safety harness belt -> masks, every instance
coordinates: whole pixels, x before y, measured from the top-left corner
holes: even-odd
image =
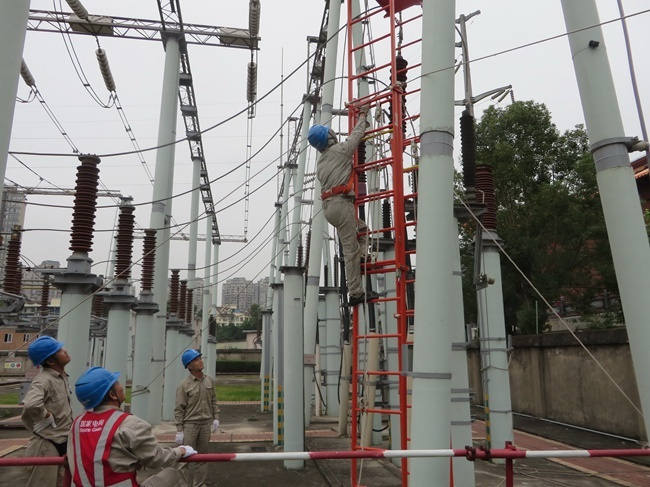
[[[354,170],[350,170],[350,177],[347,183],[343,185],[336,186],[327,191],[321,192],[321,198],[323,201],[333,196],[338,195],[347,194],[354,190],[354,177],[355,173]]]

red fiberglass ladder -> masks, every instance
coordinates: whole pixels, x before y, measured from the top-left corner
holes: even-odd
[[[419,113],[407,113],[406,101],[420,90],[408,90],[406,80],[414,77],[421,64],[410,66],[406,58],[420,59],[420,34],[411,42],[403,42],[405,32],[415,29],[422,12],[419,7],[407,9],[419,3],[415,0],[379,0],[365,12],[355,12],[352,4],[361,0],[349,0],[347,4],[348,98],[357,107],[370,102],[372,125],[355,158],[356,188],[356,204],[359,217],[365,220],[366,212],[378,215],[377,206],[381,207],[381,222],[369,220],[369,236],[372,243],[373,262],[362,264],[362,273],[369,287],[374,281],[381,299],[365,306],[359,305],[354,308],[352,327],[351,423],[350,430],[352,450],[377,450],[369,440],[372,436],[374,415],[379,415],[390,427],[391,449],[408,449],[410,406],[408,373],[412,346],[412,332],[414,312],[414,275],[412,264],[415,254],[415,237],[417,190],[418,136],[415,129]],[[361,460],[352,459],[351,486],[363,485]],[[361,51],[371,53],[374,63],[359,67],[354,65]],[[360,99],[357,88],[360,80],[368,81],[374,92]],[[402,486],[407,486],[409,478],[408,460],[401,459]],[[369,32],[371,24],[376,37],[372,40],[352,33]],[[354,127],[359,110],[353,109],[349,118],[350,130]],[[366,185],[365,180],[380,182]]]

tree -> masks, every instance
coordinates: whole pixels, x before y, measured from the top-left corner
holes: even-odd
[[[507,253],[550,303],[564,301],[581,314],[587,315],[602,311],[594,308],[591,303],[602,294],[617,295],[617,289],[592,158],[589,152],[587,135],[582,125],[561,134],[554,124],[545,105],[529,101],[514,103],[505,108],[489,107],[476,126],[477,164],[490,164],[493,171],[497,204],[497,232],[503,240]],[[506,326],[510,332],[535,333],[537,300],[543,324],[546,308],[535,292],[509,261],[502,255],[502,273]],[[476,317],[474,289],[471,272],[467,272],[465,280],[467,305],[466,316],[470,321]],[[472,226],[468,226],[462,239],[463,263],[469,270],[469,243]]]

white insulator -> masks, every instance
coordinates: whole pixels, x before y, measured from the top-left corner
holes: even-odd
[[[100,70],[106,86],[109,92],[112,92],[116,90],[116,86],[111,72],[109,63],[107,57],[106,51],[100,48],[96,50],[96,56],[99,64]]]
[[[255,101],[256,97],[257,89],[257,67],[255,62],[249,62],[248,65],[247,88],[247,101],[251,103]]]
[[[249,9],[249,30],[250,36],[256,38],[259,34],[260,19],[261,9],[261,5],[259,0],[250,0]]]
[[[26,84],[31,87],[35,85],[35,81],[31,73],[24,60],[22,60],[22,62],[20,72],[21,76]]]
[[[88,12],[79,0],[65,0],[73,11],[80,19],[87,20],[89,15]]]

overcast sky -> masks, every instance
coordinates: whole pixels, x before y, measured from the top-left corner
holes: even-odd
[[[458,1],[457,14],[482,11],[468,23],[470,59],[486,58],[471,64],[474,95],[510,83],[516,99],[546,103],[560,131],[584,122],[566,36],[502,54],[498,53],[565,33],[560,0],[533,1],[529,0]],[[300,104],[308,80],[305,68],[287,80],[287,76],[308,57],[306,37],[318,35],[324,4],[323,0],[263,0],[258,59],[258,98],[264,95],[284,77],[285,85],[260,102],[252,126],[252,152],[256,152],[270,139],[286,116],[301,114]],[[102,154],[132,150],[116,109],[99,108],[80,83],[60,33],[27,32],[24,57],[44,98],[80,152]],[[160,42],[103,38],[98,40],[108,55],[120,100],[141,149],[156,145],[164,52]],[[246,67],[251,55],[248,50],[189,45],[189,52],[202,130],[246,108]],[[275,179],[251,196],[248,238],[260,235],[249,244],[223,243],[220,253],[224,261],[220,268],[222,279],[239,275],[256,280],[268,275],[271,243],[258,249],[269,238],[273,224],[263,225],[271,218],[278,189]],[[67,258],[71,210],[28,206],[22,252],[29,261],[58,260],[64,265]],[[70,148],[38,102],[16,105],[10,150],[70,154]],[[31,171],[10,156],[5,177],[25,187],[75,187],[76,157],[19,156]],[[246,160],[247,120],[245,114],[203,135],[209,175],[212,180]],[[603,26],[627,136],[641,135],[631,85],[620,21]],[[151,201],[152,187],[137,155],[102,158],[99,175],[105,187],[133,196],[135,204]],[[185,23],[248,28],[248,1],[181,0]],[[627,19],[645,113],[650,113],[650,68],[647,61],[647,47],[650,43],[650,14],[646,13]],[[91,14],[159,20],[156,0],[82,1]],[[104,103],[109,99],[95,60],[96,39],[88,36],[71,36],[75,51],[89,81]],[[286,133],[283,143],[277,136],[251,163],[251,189],[257,189],[276,172],[282,150],[288,143]],[[211,186],[218,211],[242,197],[245,174],[243,168]],[[174,194],[191,189],[191,164],[187,142],[177,144]],[[244,235],[244,205],[239,203],[217,214],[222,235]],[[96,233],[92,256],[99,274],[105,274],[111,233]],[[173,242],[171,267],[187,268],[187,242]],[[620,17],[616,0],[597,0],[602,22]],[[96,230],[112,230],[116,216],[115,208],[98,210]],[[174,200],[174,218],[179,224],[189,220],[189,195]],[[65,1],[31,0],[31,9],[45,10],[71,11]],[[72,205],[72,197],[29,196],[28,202]],[[627,16],[650,8],[646,0],[623,0]],[[137,227],[148,228],[151,206],[146,205],[136,208]],[[155,170],[155,151],[143,154],[151,173]],[[419,96],[408,100],[410,112],[419,112]],[[28,87],[20,81],[18,97],[28,98]],[[457,76],[457,99],[463,97],[461,72]],[[203,243],[198,244],[198,268],[203,267]],[[488,99],[476,106],[477,116],[493,101]],[[135,241],[134,259],[141,256],[141,241]],[[410,64],[420,63],[419,54],[411,50]],[[184,136],[183,121],[179,115],[178,138]],[[373,33],[380,36],[382,24],[379,19]],[[101,199],[99,205],[111,204],[111,200]],[[205,224],[199,224],[199,234],[204,234]],[[134,269],[134,277],[139,279],[139,269]]]

